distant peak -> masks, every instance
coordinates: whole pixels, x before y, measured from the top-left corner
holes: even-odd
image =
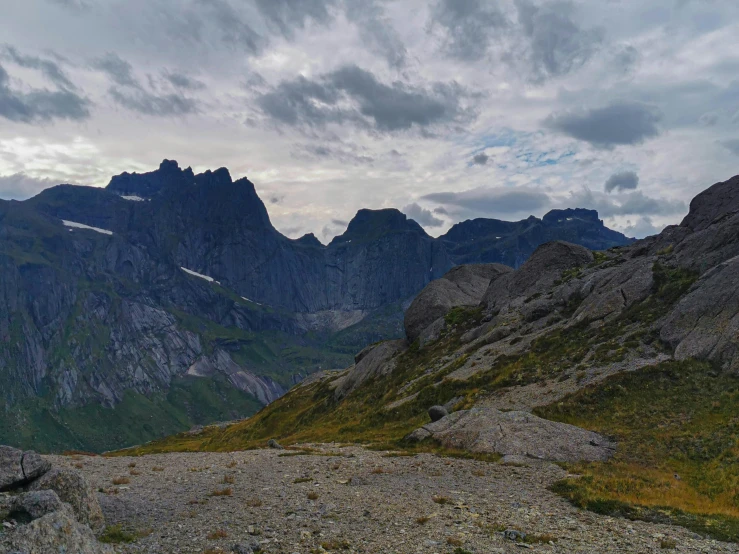
[[[333,239],[332,244],[347,242],[352,239],[373,240],[383,234],[388,232],[411,231],[427,236],[422,227],[399,210],[392,208],[375,210],[367,209],[360,209],[350,222],[345,233]]]
[[[177,161],[173,160],[164,159],[161,163],[159,167],[159,171],[166,171],[179,170],[179,166]]]
[[[568,208],[566,209],[558,209],[552,210],[545,215],[541,220],[545,223],[551,224],[565,221],[582,220],[602,224],[597,211],[595,210],[580,208]]]
[[[316,237],[313,233],[307,233],[294,241],[298,243],[307,246],[316,246],[320,247],[324,245]]]

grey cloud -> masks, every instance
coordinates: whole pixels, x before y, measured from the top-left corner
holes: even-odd
[[[597,148],[609,149],[619,145],[628,145],[641,144],[647,139],[657,136],[660,132],[658,125],[662,118],[662,114],[656,107],[636,102],[615,102],[605,107],[578,111],[555,113],[551,115],[544,121],[544,125],[549,128],[573,138],[587,142]]]
[[[450,211],[459,212],[460,210],[470,214],[505,216],[509,214],[531,214],[544,208],[550,204],[550,198],[544,193],[534,190],[519,188],[486,188],[482,187],[462,192],[448,192],[434,193],[423,196],[422,199],[441,204]]]
[[[423,208],[416,203],[412,203],[404,207],[401,211],[409,217],[425,227],[440,227],[444,222],[440,219],[434,216],[430,210]]]
[[[332,19],[329,9],[336,4],[336,0],[256,0],[256,5],[262,15],[286,37],[291,37],[295,28],[303,28],[307,20],[311,20],[321,23],[326,23]]]
[[[638,218],[635,222],[629,221],[627,223],[627,227],[622,231],[628,236],[642,238],[658,234],[665,227],[658,227],[654,225],[651,218],[647,216]]]
[[[0,176],[0,198],[7,199],[23,200],[34,196],[45,189],[58,184],[48,179],[39,179],[27,176],[23,173],[17,173],[12,175]]]
[[[50,3],[58,5],[67,8],[80,11],[88,9],[91,7],[91,3],[86,0],[48,0]]]
[[[490,158],[487,154],[483,153],[478,153],[480,154],[476,154],[473,158],[473,164],[478,165],[486,165]]]
[[[273,194],[269,196],[269,202],[272,204],[280,204],[284,199],[284,195],[281,195]]]
[[[240,13],[226,0],[198,0],[199,3],[207,9],[211,17],[210,21],[218,26],[223,42],[232,46],[237,45],[245,49],[251,54],[256,54],[260,52],[266,44],[265,39],[250,25],[242,18]]]
[[[433,210],[433,213],[441,215],[449,215],[449,213],[445,208],[441,207],[438,207]]]
[[[20,53],[17,49],[7,44],[4,49],[4,57],[5,57],[21,67],[38,70],[52,82],[60,87],[71,90],[76,90],[75,86],[69,79],[65,73],[58,64],[50,60],[41,58],[36,56],[24,55]]]
[[[105,73],[117,84],[123,86],[140,87],[138,80],[133,76],[133,69],[130,63],[124,60],[114,53],[108,52],[103,56],[93,61],[93,67]]]
[[[583,65],[597,51],[602,41],[602,31],[594,29],[586,30],[579,27],[573,19],[574,6],[571,2],[559,1],[539,6],[528,0],[515,0],[519,21],[525,36],[529,39],[530,62],[535,78],[542,79],[549,76],[561,76]]]
[[[181,89],[192,90],[201,90],[206,88],[205,84],[198,80],[183,74],[174,72],[175,73],[165,73],[164,77],[174,86]]]
[[[604,186],[606,192],[610,193],[616,190],[622,191],[629,190],[634,190],[638,187],[639,181],[638,175],[633,171],[623,171],[612,175],[609,177]]]
[[[494,3],[481,0],[439,0],[432,9],[432,23],[431,28],[441,27],[443,34],[443,48],[450,56],[467,61],[476,61],[485,57],[498,29],[504,28],[509,24],[503,14]]]
[[[358,153],[349,148],[336,148],[325,145],[319,145],[309,144],[305,145],[297,145],[295,155],[300,158],[325,159],[334,159],[342,163],[355,165],[372,164],[375,160],[370,156]]]
[[[389,85],[378,81],[373,74],[350,64],[313,81],[301,76],[294,80],[282,82],[276,89],[257,97],[257,103],[265,115],[280,123],[295,126],[323,126],[332,122],[342,123],[349,122],[387,132],[407,130],[413,127],[425,128],[438,124],[448,124],[470,118],[472,114],[470,109],[464,107],[462,100],[469,95],[463,88],[455,83],[433,83],[429,88],[407,85],[396,81]]]
[[[686,213],[688,208],[685,203],[681,201],[650,197],[639,191],[616,195],[610,195],[603,193],[590,191],[589,189],[584,189],[573,194],[567,201],[568,208],[574,206],[593,209],[597,210],[601,217],[606,217],[632,215],[650,216],[659,215],[667,216]]]
[[[10,88],[10,79],[8,74],[2,66],[0,66],[0,116],[12,121],[27,123],[48,122],[58,119],[81,120],[87,119],[90,115],[90,101],[71,91],[65,90],[51,91],[44,89],[34,89],[28,92],[16,91]]]
[[[356,24],[363,42],[374,52],[384,57],[390,66],[399,69],[404,67],[407,62],[407,51],[400,37],[389,18],[385,16],[384,11],[374,2],[366,0],[346,0],[345,5],[348,19]]]
[[[133,90],[117,88],[113,87],[109,92],[112,98],[120,105],[126,108],[146,115],[161,116],[173,116],[194,113],[198,111],[196,102],[191,99],[176,94],[156,95],[140,89]]]
[[[110,52],[93,62],[93,67],[107,74],[112,81],[119,86],[112,86],[109,90],[110,96],[116,103],[125,108],[145,115],[162,116],[176,116],[198,112],[197,102],[178,93],[164,94],[155,94],[145,89],[133,73],[133,68],[131,64],[114,53]],[[174,80],[182,82],[182,76],[177,75]],[[174,85],[170,73],[166,78]],[[187,82],[192,85],[189,79]]]
[[[348,226],[348,222],[343,220],[337,219],[332,219],[331,222],[333,225],[341,227],[346,227]]]
[[[739,139],[730,139],[728,140],[720,141],[720,144],[734,154],[739,156]]]

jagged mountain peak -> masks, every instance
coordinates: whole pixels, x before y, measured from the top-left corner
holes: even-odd
[[[558,209],[552,210],[543,216],[542,221],[548,224],[579,220],[594,223],[602,226],[603,222],[599,219],[599,215],[596,210],[580,208],[569,208],[565,209]]]
[[[739,174],[726,181],[717,183],[700,193],[691,201],[689,213],[683,220],[680,225],[696,231],[706,228],[716,221],[728,215],[739,211]]]
[[[375,209],[360,209],[350,222],[345,232],[332,240],[331,245],[343,243],[353,240],[361,239],[366,240],[373,240],[386,233],[409,231],[418,233],[424,236],[428,236],[420,225],[395,208]]]
[[[145,198],[151,198],[166,188],[173,185],[184,186],[193,182],[195,177],[190,167],[184,170],[180,169],[179,165],[176,161],[164,159],[157,170],[141,174],[125,172],[112,178],[106,189],[121,196],[125,196]]]

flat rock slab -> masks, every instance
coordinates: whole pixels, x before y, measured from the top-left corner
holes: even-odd
[[[420,439],[431,437],[447,448],[456,448],[478,453],[496,453],[506,456],[523,456],[534,459],[565,462],[590,461],[604,461],[610,458],[615,450],[615,444],[599,434],[571,425],[542,419],[528,412],[520,411],[503,412],[494,408],[484,407],[477,407],[472,409],[455,412],[436,422],[426,425],[412,434],[411,438]]]
[[[18,449],[7,446],[0,446],[0,491],[14,490],[41,476],[50,470],[51,464],[35,452],[29,451],[25,452]]]

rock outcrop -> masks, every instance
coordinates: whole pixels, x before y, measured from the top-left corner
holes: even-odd
[[[592,461],[604,461],[610,458],[615,450],[615,444],[598,434],[571,425],[545,420],[527,412],[516,411],[504,412],[491,408],[476,407],[469,410],[460,410],[416,430],[407,439],[413,442],[431,438],[445,447],[480,453],[499,454],[505,456],[521,456],[532,459],[563,462]]]
[[[0,494],[0,551],[16,554],[46,554],[59,552],[81,554],[108,554],[114,552],[111,548],[99,543],[95,537],[93,530],[102,531],[105,523],[101,509],[94,491],[81,473],[70,469],[51,467],[50,463],[34,452],[23,452],[4,446],[0,446],[0,475],[7,476],[16,474],[19,464],[31,468],[24,478],[8,484],[4,489],[12,494]]]
[[[410,343],[421,337],[422,332],[440,318],[444,317],[452,308],[462,306],[477,306],[488,288],[492,280],[512,271],[510,267],[499,264],[474,264],[454,267],[440,279],[434,281],[424,288],[411,304],[405,314],[404,323],[406,335]]]
[[[7,446],[0,446],[0,492],[18,488],[43,475],[50,470],[51,464],[36,453],[31,451],[24,452],[18,449]]]
[[[333,382],[335,398],[340,399],[346,396],[367,380],[382,377],[390,373],[394,369],[393,358],[408,347],[405,340],[396,340],[383,342],[365,351],[357,363],[349,369],[347,373]]]

